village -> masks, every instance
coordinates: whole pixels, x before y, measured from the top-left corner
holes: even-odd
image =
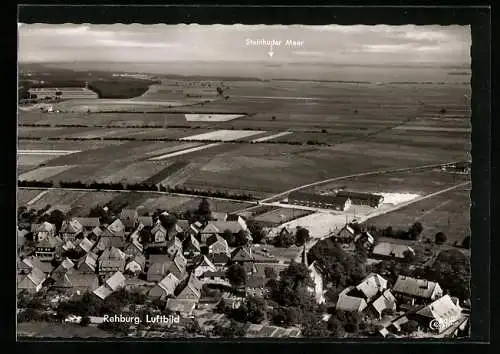
[[[455,250],[441,250],[434,259],[419,263],[420,251],[409,246],[377,241],[377,231],[368,229],[354,220],[324,238],[317,238],[304,227],[284,228],[272,238],[267,229],[254,220],[235,214],[213,211],[209,200],[201,199],[198,208],[187,217],[163,210],[139,214],[138,210],[123,208],[118,214],[106,207],[95,207],[99,217],[69,217],[58,211],[36,213],[21,207],[18,212],[18,322],[41,321],[62,323],[66,326],[93,326],[119,335],[137,337],[174,337],[179,335],[197,337],[371,337],[385,338],[420,337],[443,338],[468,336],[470,300],[466,293],[449,281],[450,273],[439,273],[435,269],[445,269],[445,263],[459,273]],[[421,227],[414,225],[410,231],[418,237]],[[165,321],[150,321],[154,318],[169,318]]]

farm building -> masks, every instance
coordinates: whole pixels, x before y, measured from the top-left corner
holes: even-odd
[[[167,301],[166,308],[167,310],[172,312],[177,313],[182,316],[187,317],[192,316],[193,312],[196,307],[197,301],[193,300],[185,299],[175,299],[169,298]]]
[[[90,252],[95,243],[87,238],[88,237],[84,237],[77,245],[75,248],[75,249],[77,252],[86,253]]]
[[[166,297],[174,294],[176,288],[179,284],[179,279],[171,273],[166,276],[153,287],[148,293],[148,297],[164,299]]]
[[[245,284],[245,292],[246,296],[263,297],[270,292],[270,290],[267,286],[268,281],[265,277],[252,275],[247,278],[247,280]]]
[[[239,264],[245,268],[247,274],[256,273],[255,264],[255,260],[253,256],[251,247],[238,247],[232,251],[231,256],[231,262],[234,263]]]
[[[449,295],[445,295],[430,304],[416,312],[414,318],[420,323],[423,328],[427,328],[436,333],[441,333],[463,318],[461,306],[459,306],[459,302],[457,298],[450,297]]]
[[[81,223],[77,220],[75,219],[71,219],[73,220],[64,220],[62,224],[61,228],[59,232],[61,236],[64,241],[73,241],[75,240],[77,235],[81,234],[83,231],[83,227]]]
[[[349,225],[345,225],[337,234],[332,236],[332,240],[336,242],[343,243],[350,243],[354,241],[356,234],[355,230]]]
[[[34,268],[41,270],[44,274],[48,274],[52,272],[54,268],[51,264],[50,262],[42,262],[38,257],[34,256],[28,256],[30,257],[23,258],[22,261],[30,270]]]
[[[135,228],[136,225],[138,221],[139,216],[137,210],[124,208],[121,212],[119,216],[119,218],[127,230],[131,230],[131,229]]]
[[[204,255],[200,255],[194,262],[193,272],[195,276],[199,277],[203,275],[206,272],[215,272],[217,269],[213,263]]]
[[[36,244],[35,249],[35,256],[39,258],[42,261],[49,262],[55,259],[56,255],[61,249],[63,242],[59,237],[51,237],[45,238],[41,241]]]
[[[368,306],[365,299],[360,297],[354,296],[350,296],[349,294],[355,287],[348,287],[342,291],[339,295],[336,305],[336,310],[339,310],[349,312],[360,312],[364,311],[367,306]]]
[[[120,289],[125,287],[126,283],[126,279],[121,272],[116,272],[105,281],[103,285],[93,291],[94,294],[101,299],[104,300],[110,295],[114,292]]]
[[[422,279],[418,279],[406,276],[399,275],[392,289],[392,292],[399,301],[413,305],[418,304],[424,304],[429,303],[443,296],[443,291],[441,287],[438,283]]]
[[[201,296],[202,283],[192,272],[189,277],[186,277],[184,281],[181,282],[176,290],[176,299],[181,300],[194,300],[198,302]]]
[[[37,268],[32,268],[30,272],[26,275],[18,275],[17,287],[18,291],[25,290],[32,292],[36,292],[40,291],[46,278],[44,272]]]
[[[397,306],[396,300],[391,291],[387,289],[367,307],[366,311],[375,317],[381,319],[383,310],[390,310],[395,311]]]
[[[382,260],[390,260],[394,259],[399,260],[403,260],[407,257],[415,256],[415,252],[412,247],[406,245],[394,244],[386,242],[380,242],[374,246],[371,256],[371,258]]]
[[[144,256],[140,254],[136,255],[132,258],[130,260],[126,265],[124,270],[130,272],[128,273],[136,274],[141,273],[145,270],[145,266],[146,260]]]
[[[322,195],[318,194],[296,191],[289,194],[287,201],[290,204],[303,205],[303,206],[337,210],[340,211],[345,211],[350,207],[351,203],[350,199],[348,197],[342,196]]]
[[[33,223],[31,232],[35,235],[34,239],[38,241],[41,241],[48,238],[54,237],[56,232],[56,228],[55,225],[47,222],[43,222],[42,224],[34,224]]]
[[[79,259],[78,263],[76,265],[76,270],[77,268],[80,273],[88,273],[92,274],[96,272],[98,256],[95,254],[91,252],[90,252],[86,254],[86,255]]]
[[[98,263],[98,270],[100,275],[118,272],[123,272],[125,267],[126,254],[119,249],[115,247],[109,247],[111,248],[106,248],[99,258]]]
[[[242,231],[249,231],[245,221],[241,218],[236,221],[212,221],[207,224],[200,232],[201,242],[202,244],[206,244],[209,237],[216,235],[221,235],[225,232],[228,231],[235,235]]]
[[[209,254],[224,254],[229,255],[229,247],[227,241],[222,237],[218,235],[213,235],[207,239],[207,245],[209,249]]]
[[[383,196],[374,194],[366,193],[362,193],[342,190],[336,193],[336,197],[348,198],[352,204],[357,205],[366,205],[375,208],[379,206],[384,200]]]
[[[184,256],[189,257],[191,258],[199,255],[201,251],[201,250],[199,242],[193,235],[190,235],[184,240],[183,245],[183,252]]]
[[[84,274],[68,270],[67,272],[57,275],[53,277],[54,281],[55,281],[52,287],[58,289],[70,289],[76,292],[80,292],[81,293],[94,291],[98,288],[99,284],[97,275],[93,274]]]
[[[95,228],[100,226],[100,223],[99,218],[95,217],[78,217],[74,219],[77,220],[82,226],[85,230],[92,230]],[[99,235],[101,234],[97,235],[95,236],[101,236]]]

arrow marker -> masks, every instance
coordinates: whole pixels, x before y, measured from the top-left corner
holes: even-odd
[[[270,50],[268,53],[269,56],[272,57],[274,53],[273,50],[273,46],[271,43]]]

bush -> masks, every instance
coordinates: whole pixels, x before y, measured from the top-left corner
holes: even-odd
[[[83,316],[79,324],[84,327],[88,326],[90,323],[90,318],[87,316]]]
[[[442,232],[437,232],[435,236],[435,243],[439,245],[444,244],[447,240],[447,239],[446,235]]]
[[[418,322],[417,322],[414,320],[409,320],[409,321],[402,324],[401,326],[401,330],[405,333],[409,334],[414,332],[418,330]]]

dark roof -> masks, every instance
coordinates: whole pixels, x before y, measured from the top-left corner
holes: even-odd
[[[76,220],[80,222],[81,225],[85,228],[94,228],[100,226],[100,223],[99,218],[95,217],[77,217]]]
[[[377,203],[382,199],[383,199],[383,196],[368,193],[364,193],[348,191],[338,191],[336,194],[337,197],[344,197],[352,199],[361,200],[365,200]]]
[[[224,264],[228,263],[230,259],[228,255],[223,253],[216,253],[214,254],[213,254],[209,257],[213,264]]]
[[[238,262],[249,261],[253,261],[254,259],[250,252],[248,248],[242,247],[237,247],[231,254],[231,260],[234,261]]]
[[[344,206],[347,201],[348,197],[344,196],[322,195],[297,191],[291,192],[288,196],[288,200],[296,200],[313,202],[327,204]]]

